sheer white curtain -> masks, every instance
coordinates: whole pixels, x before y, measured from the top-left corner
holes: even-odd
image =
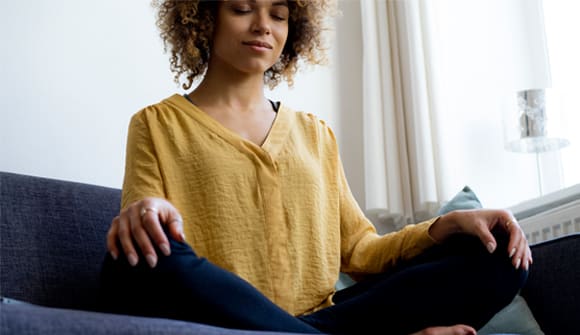
[[[507,207],[535,195],[537,177],[534,164],[530,157],[507,152],[503,147],[502,111],[506,106],[506,96],[513,96],[517,89],[549,86],[549,71],[546,67],[545,50],[540,32],[543,28],[538,11],[540,0],[496,0],[476,1],[454,0],[360,0],[363,43],[363,96],[365,207],[369,214],[388,219],[396,218],[395,228],[429,217],[465,185],[472,186],[486,207]]]
[[[361,2],[363,42],[363,100],[365,195],[367,210],[384,217],[396,218],[396,227],[431,216],[441,200],[440,162],[437,150],[437,129],[434,118],[436,113],[436,92],[432,84],[433,69],[430,62],[434,59],[430,49],[424,3],[416,0],[396,1],[366,0]]]

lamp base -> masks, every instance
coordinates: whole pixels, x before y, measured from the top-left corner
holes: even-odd
[[[551,138],[540,136],[536,137],[528,137],[509,142],[505,144],[505,149],[513,152],[530,153],[538,153],[552,151],[560,149],[569,145],[570,144],[569,140],[561,138]]]

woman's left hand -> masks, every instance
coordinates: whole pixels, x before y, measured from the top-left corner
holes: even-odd
[[[524,270],[528,270],[533,261],[530,248],[524,233],[512,213],[506,210],[480,209],[474,210],[459,210],[450,212],[440,217],[430,228],[429,233],[432,238],[439,242],[443,241],[453,234],[462,233],[479,237],[490,253],[494,252],[497,246],[497,242],[490,231],[496,227],[500,227],[509,233],[508,253],[516,270],[521,266]]]

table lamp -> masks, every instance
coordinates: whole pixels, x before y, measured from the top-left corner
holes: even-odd
[[[510,151],[514,152],[529,153],[535,153],[537,166],[540,195],[542,194],[542,185],[540,164],[539,157],[541,153],[558,150],[565,147],[570,144],[569,140],[562,137],[558,136],[557,118],[555,118],[555,111],[546,109],[546,89],[526,89],[517,91],[517,106],[516,113],[511,113],[505,120],[506,137],[505,148]]]

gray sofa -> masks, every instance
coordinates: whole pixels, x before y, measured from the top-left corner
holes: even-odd
[[[119,211],[120,190],[106,187],[4,172],[0,172],[0,297],[0,334],[167,334],[226,334],[231,335],[276,333],[228,329],[181,321],[109,314],[99,311],[96,306],[100,265],[106,250],[105,235],[111,220]],[[546,334],[569,335],[580,333],[577,319],[580,315],[580,235],[576,234],[535,245],[533,249],[535,262],[531,269],[528,282],[522,293],[538,322]]]

